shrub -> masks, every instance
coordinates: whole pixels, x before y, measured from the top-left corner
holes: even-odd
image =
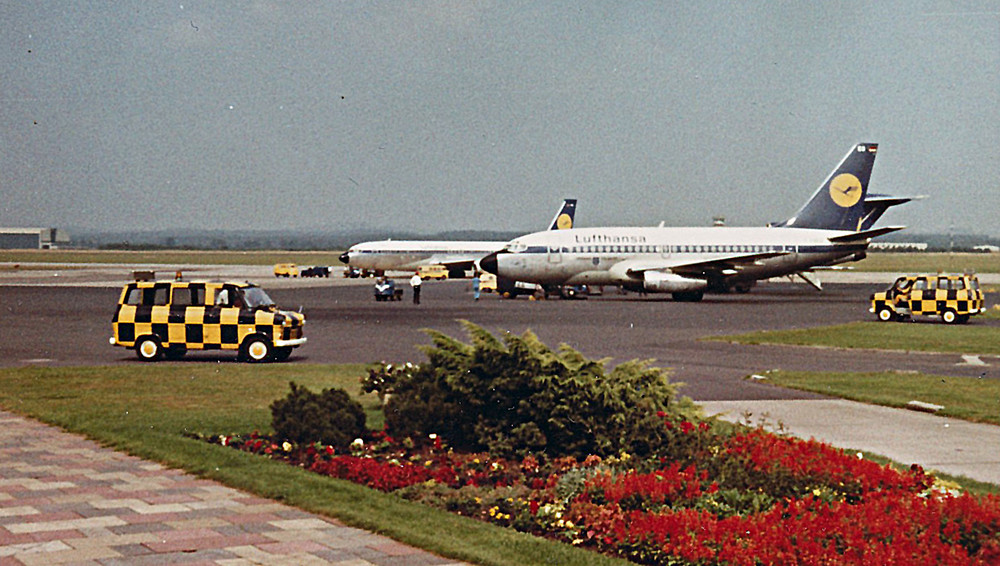
[[[691,419],[698,411],[689,399],[675,400],[677,386],[669,383],[666,371],[639,360],[627,361],[606,372],[603,361],[590,360],[565,344],[554,352],[529,331],[519,336],[508,334],[501,340],[475,324],[463,322],[472,342],[468,345],[436,331],[428,331],[434,344],[424,349],[430,361],[400,377],[385,410],[387,427],[392,436],[418,438],[434,433],[444,436],[458,450],[486,450],[492,454],[509,456],[541,451],[553,456],[613,455],[625,451],[644,455],[656,453],[668,441],[663,434],[663,416],[669,413]]]
[[[300,444],[318,442],[344,450],[356,438],[360,437],[365,431],[366,417],[361,404],[351,399],[347,392],[341,389],[325,389],[318,395],[290,381],[290,393],[285,398],[274,401],[270,406],[272,414],[272,425],[277,436],[281,439]]]

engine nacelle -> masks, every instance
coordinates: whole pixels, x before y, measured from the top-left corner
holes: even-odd
[[[657,271],[644,271],[643,289],[649,292],[659,292],[678,293],[702,291],[707,288],[707,281],[702,279],[696,279],[683,277],[672,273],[668,273]]]

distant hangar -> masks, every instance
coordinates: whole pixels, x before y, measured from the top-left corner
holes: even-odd
[[[0,227],[0,249],[52,249],[68,245],[70,241],[68,234],[64,231],[53,228],[22,228]]]

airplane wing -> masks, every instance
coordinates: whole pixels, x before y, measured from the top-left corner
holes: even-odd
[[[792,252],[762,252],[754,253],[735,254],[704,261],[693,262],[685,261],[655,260],[623,261],[613,267],[612,271],[631,278],[642,278],[644,271],[655,271],[670,272],[680,276],[692,278],[706,278],[710,276],[727,276],[737,274],[743,266],[751,265],[763,259],[786,255]]]

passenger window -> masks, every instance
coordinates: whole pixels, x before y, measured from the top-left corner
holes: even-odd
[[[155,287],[155,290],[153,304],[156,305],[167,305],[168,303],[169,286],[167,285]]]
[[[948,279],[943,277],[938,279],[937,286],[938,289],[947,290],[952,288]]]
[[[926,279],[920,278],[915,281],[914,286],[914,290],[926,290],[928,287]]]
[[[128,291],[125,301],[125,305],[138,305],[142,303],[142,290],[138,288],[132,286]]]
[[[962,279],[951,280],[952,285],[951,288],[955,290],[963,290],[966,288],[965,283],[966,282]]]

